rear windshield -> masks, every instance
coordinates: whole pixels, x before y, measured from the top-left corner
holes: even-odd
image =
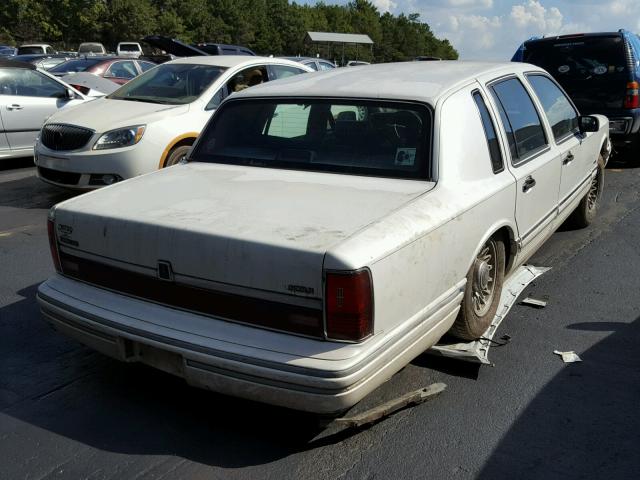
[[[431,136],[431,112],[426,106],[410,103],[374,101],[302,99],[280,100],[245,100],[228,103],[221,108],[204,132],[191,157],[192,161],[353,174],[412,179],[427,179]]]
[[[39,46],[33,46],[29,47],[19,47],[18,50],[17,54],[19,55],[30,54],[41,54],[44,52],[44,48]]]
[[[624,39],[618,35],[611,36],[579,37],[568,38],[551,41],[531,42],[527,44],[523,56],[523,61],[537,65],[551,73],[569,94],[580,109],[591,110],[604,107],[613,108],[622,108],[628,75]]]
[[[103,61],[103,59],[80,59],[78,60],[70,60],[60,64],[49,70],[49,71],[54,73],[59,72],[82,72],[95,65]]]
[[[194,101],[217,79],[226,68],[217,66],[189,64],[163,64],[146,72],[132,80],[106,98],[133,101],[177,105],[190,103]]]
[[[98,44],[92,44],[88,45],[81,45],[78,50],[78,53],[102,53],[105,51],[103,46]]]
[[[119,46],[119,50],[122,51],[132,52],[136,52],[140,51],[140,46],[136,44],[120,44]]]

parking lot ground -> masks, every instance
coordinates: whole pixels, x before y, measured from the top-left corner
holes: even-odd
[[[96,353],[56,333],[42,321],[34,298],[37,286],[53,272],[44,225],[49,206],[71,195],[39,183],[29,162],[0,171],[0,479],[86,478],[91,479],[205,479],[364,478],[597,479],[640,478],[640,414],[640,169],[624,163],[607,168],[605,190],[597,220],[590,228],[576,231],[560,229],[530,262],[553,269],[528,286],[522,296],[548,297],[548,305],[542,310],[516,304],[497,333],[513,337],[508,345],[492,348],[489,356],[495,367],[477,366],[423,354],[354,408],[357,412],[437,381],[447,383],[447,390],[431,402],[401,412],[365,430],[336,434],[321,429],[315,417],[210,393],[186,386],[181,380],[147,367],[120,363]],[[565,365],[553,350],[575,350],[583,362]]]

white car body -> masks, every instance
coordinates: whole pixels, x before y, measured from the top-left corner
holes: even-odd
[[[274,66],[292,67],[301,72],[311,72],[311,69],[295,62],[275,58],[238,56],[184,57],[162,65],[180,64],[217,66],[227,68],[198,98],[190,103],[179,105],[166,105],[101,98],[93,102],[89,108],[77,108],[71,114],[52,115],[45,126],[53,124],[69,126],[92,132],[83,147],[72,150],[54,150],[39,142],[36,147],[36,164],[39,168],[39,176],[43,181],[62,187],[74,189],[93,189],[104,185],[90,185],[92,175],[116,175],[122,179],[127,179],[164,167],[168,157],[174,148],[193,143],[215,109],[206,107],[212,98],[220,92],[231,78],[246,70]],[[133,125],[145,125],[144,134],[139,142],[131,146],[95,151],[94,146],[104,133]],[[73,181],[65,182],[44,174],[42,169],[54,175],[74,175]],[[148,71],[135,79],[144,77]]]
[[[73,98],[30,95],[25,93],[18,87],[14,88],[0,78],[0,159],[33,156],[37,135],[45,121],[54,113],[61,110],[67,110],[88,100],[88,98],[65,82],[46,72],[39,70],[29,70],[34,77],[40,82],[46,82],[52,85],[57,85],[62,93],[69,89],[73,94]],[[16,68],[0,66],[0,76],[5,71]]]
[[[104,353],[121,360],[143,362],[185,378],[190,384],[232,395],[311,412],[332,413],[350,407],[439,340],[455,323],[466,286],[466,277],[486,240],[500,234],[508,241],[507,274],[526,261],[584,199],[599,169],[597,157],[610,153],[607,118],[598,115],[599,129],[591,133],[573,133],[556,143],[545,114],[525,75],[549,76],[532,65],[453,62],[424,63],[414,62],[345,69],[298,77],[250,89],[226,100],[194,146],[193,156],[208,145],[210,132],[228,108],[284,99],[360,99],[428,105],[433,119],[430,173],[420,180],[193,161],[63,202],[51,212],[52,249],[61,260],[62,270],[39,287],[38,298],[43,314],[57,329]],[[326,289],[329,275],[368,271],[372,284],[372,333],[357,342],[332,340],[328,334]],[[515,167],[510,160],[510,148],[489,88],[503,79],[522,82],[538,110],[548,145]],[[474,97],[477,91],[484,97],[498,133],[498,147],[504,161],[503,169],[494,172],[484,128]],[[315,318],[324,334],[304,336],[283,332],[277,321],[287,315],[300,323]],[[222,308],[235,300],[235,308],[219,314],[198,313]],[[537,186],[522,190],[529,177],[536,177]]]
[[[140,44],[136,42],[120,42],[117,46],[116,51],[116,55],[124,57],[138,58],[142,53],[142,48]]]

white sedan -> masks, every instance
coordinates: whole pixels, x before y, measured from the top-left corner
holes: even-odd
[[[49,116],[58,111],[85,102],[88,98],[69,85],[47,73],[36,69],[35,65],[9,60],[0,60],[0,159],[29,156],[33,155],[36,138],[43,124]]]
[[[61,112],[51,117],[43,127],[36,149],[36,161],[38,176],[44,181],[61,187],[77,189],[94,189],[178,163],[186,154],[215,109],[224,98],[245,88],[272,80],[313,71],[308,67],[288,60],[251,56],[212,56],[208,57],[188,57],[165,63],[146,72],[105,97],[69,112]]]
[[[449,332],[465,340],[481,337],[495,315],[504,279],[529,258],[568,217],[578,227],[593,221],[603,186],[604,166],[610,151],[606,117],[580,115],[568,97],[545,71],[531,65],[451,62],[370,65],[296,77],[245,91],[225,101],[201,134],[186,163],[61,203],[51,210],[49,221],[51,251],[57,273],[39,287],[38,298],[44,316],[62,332],[114,358],[148,364],[185,378],[191,384],[227,394],[312,412],[338,412],[353,405]]]

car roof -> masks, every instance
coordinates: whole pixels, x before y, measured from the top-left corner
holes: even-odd
[[[526,44],[537,43],[554,42],[566,40],[569,40],[587,37],[587,38],[600,37],[621,36],[628,32],[620,31],[614,32],[601,32],[581,33],[569,34],[558,36],[549,36],[538,38],[530,39],[524,42]]]
[[[30,63],[26,62],[16,61],[14,60],[0,59],[0,68],[20,68],[25,69],[36,70],[36,66]]]
[[[439,62],[404,62],[379,64],[327,70],[309,75],[294,76],[263,84],[235,93],[232,98],[273,96],[296,97],[322,97],[375,98],[397,100],[417,100],[435,105],[439,98],[452,89],[472,82],[482,75],[491,74],[497,77],[512,73],[528,71],[545,71],[539,67],[527,64],[509,62],[499,63],[456,61],[443,61]]]
[[[51,46],[51,45],[43,43],[34,43],[32,44],[24,44],[19,46],[18,48],[23,47],[32,47]]]
[[[215,55],[211,56],[202,56],[184,57],[165,63],[168,64],[190,64],[207,65],[225,67],[233,67],[240,66],[244,64],[253,65],[257,63],[268,64],[284,64],[294,66],[299,68],[301,64],[297,62],[290,61],[285,59],[269,57],[252,56],[242,55]]]

